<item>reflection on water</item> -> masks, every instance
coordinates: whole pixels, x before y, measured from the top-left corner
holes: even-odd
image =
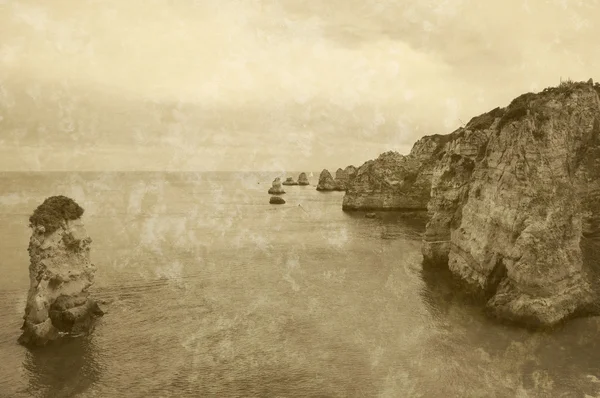
[[[100,376],[101,370],[96,358],[98,354],[91,336],[69,339],[57,344],[53,344],[48,346],[28,349],[26,355],[23,366],[27,373],[29,384],[26,391],[30,396],[42,398],[69,397],[79,396],[96,383]]]

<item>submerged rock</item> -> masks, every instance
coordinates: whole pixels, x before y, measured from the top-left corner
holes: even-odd
[[[286,202],[282,197],[276,196],[271,196],[269,203],[272,204],[285,204]]]
[[[294,181],[292,177],[288,177],[282,184],[283,185],[289,186],[298,185],[298,182]]]
[[[372,212],[367,213],[365,214],[365,218],[376,218],[376,213]]]
[[[272,184],[272,186],[268,191],[269,194],[285,194],[285,192],[283,188],[282,189],[282,185],[281,181],[279,177],[278,177],[276,178],[275,178]]]
[[[30,258],[29,272],[30,278],[30,285],[22,328],[23,332],[19,339],[20,344],[31,345],[44,345],[63,336],[72,336],[90,333],[93,329],[94,320],[103,314],[96,302],[89,297],[88,289],[93,283],[94,274],[96,270],[89,257],[91,239],[87,234],[81,219],[84,210],[69,198],[62,196],[55,196],[46,199],[34,212],[30,219],[32,231],[28,250]]]
[[[307,173],[301,172],[298,178],[298,185],[303,186],[310,185],[310,183],[306,174]]]

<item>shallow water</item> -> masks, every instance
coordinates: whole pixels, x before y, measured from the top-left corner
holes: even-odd
[[[495,323],[484,317],[479,306],[463,301],[454,291],[445,271],[422,269],[419,240],[426,220],[420,214],[383,213],[379,219],[366,219],[363,214],[341,212],[342,192],[320,193],[313,187],[286,186],[285,206],[269,205],[267,190],[275,173],[2,173],[0,181],[0,397],[455,397],[571,397],[600,396],[600,369],[599,318],[578,319],[553,332],[536,333]],[[109,303],[103,306],[106,313],[91,336],[72,340],[60,345],[30,350],[17,344],[28,286],[28,216],[48,195],[69,195],[86,209],[83,219],[93,240],[91,258],[98,268],[92,294]]]

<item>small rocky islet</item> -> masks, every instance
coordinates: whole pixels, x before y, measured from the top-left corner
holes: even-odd
[[[84,211],[76,202],[65,196],[48,197],[34,212],[29,219],[32,231],[28,250],[30,258],[29,271],[30,283],[21,335],[18,342],[24,345],[43,346],[65,337],[89,334],[93,330],[95,320],[104,314],[87,290],[92,286],[96,267],[90,261],[89,253],[92,240],[87,234],[81,218]]]

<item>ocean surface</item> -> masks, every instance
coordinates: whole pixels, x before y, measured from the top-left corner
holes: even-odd
[[[485,317],[482,310],[459,296],[445,271],[423,269],[419,242],[426,220],[423,214],[382,213],[378,219],[366,219],[363,213],[341,212],[342,192],[320,193],[315,190],[317,173],[311,178],[312,186],[286,186],[286,205],[269,205],[267,190],[277,173],[0,173],[0,397],[550,397],[600,397],[600,318],[577,319],[554,331],[542,333],[499,324]],[[91,335],[44,348],[28,349],[17,344],[28,287],[28,216],[46,197],[61,194],[74,198],[85,210],[83,219],[92,241],[91,256],[97,267],[96,281],[91,290],[106,312]]]

